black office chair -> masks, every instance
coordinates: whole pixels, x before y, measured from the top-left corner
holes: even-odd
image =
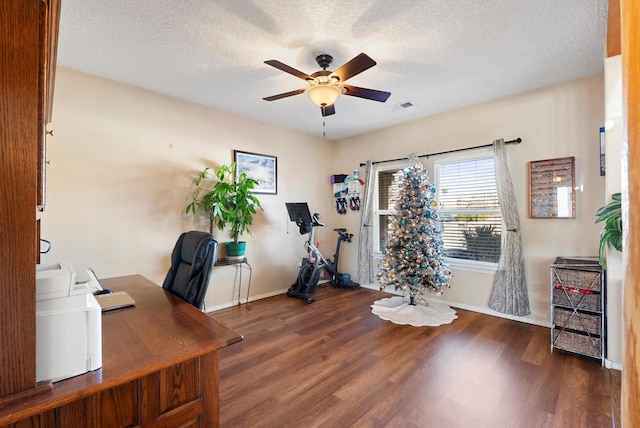
[[[210,233],[198,231],[191,231],[180,234],[171,256],[171,265],[163,284],[163,288],[173,293],[202,311],[204,307],[204,300],[213,267],[217,260],[218,243],[215,237]]]

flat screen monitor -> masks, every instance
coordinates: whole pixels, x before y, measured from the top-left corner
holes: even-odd
[[[311,224],[312,222],[310,211],[307,203],[286,203],[287,210],[291,221],[292,221],[299,225],[302,224]]]

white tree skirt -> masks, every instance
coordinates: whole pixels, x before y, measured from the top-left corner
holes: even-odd
[[[437,326],[450,323],[457,318],[456,312],[447,305],[427,298],[427,304],[420,299],[416,299],[417,305],[409,305],[409,297],[395,296],[375,301],[371,306],[373,314],[378,315],[381,319],[390,321],[396,324],[410,325],[415,327],[428,326]]]

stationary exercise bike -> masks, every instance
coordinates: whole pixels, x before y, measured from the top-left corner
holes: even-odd
[[[333,260],[325,258],[315,244],[315,227],[324,226],[319,220],[320,216],[317,212],[311,217],[307,203],[286,203],[290,219],[298,225],[301,234],[310,234],[304,246],[308,253],[308,257],[303,258],[296,282],[287,291],[287,296],[299,298],[309,303],[313,303],[316,299],[308,294],[316,288],[321,275],[325,275],[330,280],[330,284],[335,287],[354,290],[359,288],[359,284],[350,280],[344,281],[343,275],[338,270],[338,265],[341,242],[351,242],[352,236],[345,228],[337,228],[333,230],[338,233],[338,240]]]

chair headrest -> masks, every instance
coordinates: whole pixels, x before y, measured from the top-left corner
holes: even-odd
[[[185,234],[182,244],[181,251],[181,258],[183,262],[190,264],[193,262],[194,256],[197,250],[200,243],[204,238],[208,238],[211,234],[204,232],[200,232],[194,231]]]

